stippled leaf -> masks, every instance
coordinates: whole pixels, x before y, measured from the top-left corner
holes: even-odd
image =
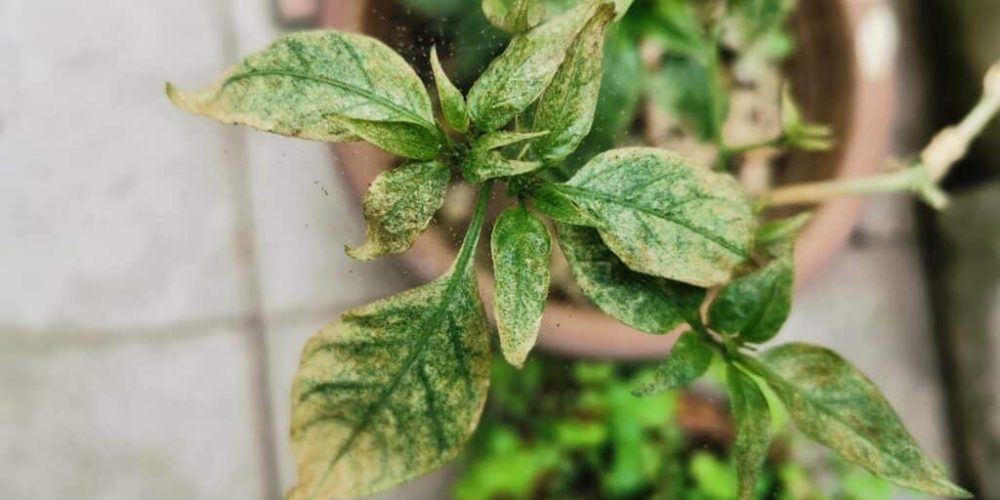
[[[448,167],[438,162],[422,162],[409,164],[381,174],[374,181],[364,199],[364,216],[368,223],[366,242],[361,247],[347,247],[348,256],[360,260],[370,260],[388,254],[400,253],[410,248],[422,232],[426,229],[435,213],[443,205],[450,176]]]
[[[770,446],[770,412],[766,398],[756,381],[731,363],[727,368],[727,382],[732,414],[735,422],[737,435],[733,448],[733,456],[736,463],[739,480],[739,499],[744,500],[751,499]]]
[[[520,368],[535,343],[549,289],[550,274],[548,266],[551,253],[551,241],[546,226],[524,207],[512,207],[501,213],[494,226],[491,241],[493,263],[496,280],[496,291],[494,309],[501,347],[505,357],[510,364]]]
[[[507,177],[527,173],[541,168],[543,163],[535,161],[525,161],[508,159],[496,151],[471,150],[466,156],[463,171],[465,176],[470,182],[477,183],[500,177]]]
[[[552,79],[565,57],[567,49],[579,31],[595,12],[598,0],[586,0],[569,11],[546,22],[521,35],[515,36],[505,51],[491,63],[469,91],[468,98],[469,111],[475,126],[478,130],[491,131],[501,128],[539,98]]]
[[[461,92],[450,80],[442,67],[435,47],[431,49],[431,64],[444,118],[451,127],[458,131],[463,132],[468,131],[469,121],[468,108],[464,97]]]
[[[549,131],[527,132],[518,132],[498,131],[485,134],[474,141],[473,148],[480,150],[489,150],[496,149],[523,142],[532,140],[547,135]]]
[[[674,346],[668,358],[657,366],[652,380],[645,383],[634,390],[633,394],[640,396],[645,396],[684,386],[694,381],[706,372],[711,364],[713,356],[713,348],[695,332],[687,332],[682,334]]]
[[[753,343],[762,343],[774,337],[786,321],[790,312],[793,292],[794,274],[794,266],[790,253],[772,261],[762,268],[748,275],[729,282],[720,292],[709,309],[709,326],[720,332],[730,334],[739,334],[740,338]]]
[[[545,13],[545,6],[542,0],[482,0],[482,9],[488,20],[496,27],[511,33],[520,33],[536,26],[542,21]]]
[[[534,143],[533,148],[538,157],[550,162],[558,162],[572,153],[591,129],[601,83],[605,32],[614,15],[614,5],[605,3],[588,22],[570,46],[565,59],[541,97],[535,115],[533,126],[536,130],[547,130],[552,132]]]
[[[653,148],[626,148],[606,152],[592,159],[569,182],[552,186],[570,198],[576,205],[599,223],[601,237],[612,251],[633,270],[705,287],[727,282],[733,269],[747,258],[752,237],[753,212],[738,183],[730,176],[691,166],[673,154]]]
[[[298,485],[287,495],[290,500],[358,496],[382,490],[425,473],[446,463],[458,453],[478,422],[487,393],[490,371],[490,347],[485,312],[478,294],[472,258],[482,224],[486,197],[482,195],[477,211],[453,268],[435,282],[348,312],[314,336],[305,347],[293,387],[292,444],[298,467]]]
[[[282,37],[267,48],[250,56],[229,71],[213,85],[201,91],[184,92],[168,84],[168,95],[178,107],[190,112],[208,116],[226,123],[241,124],[279,134],[326,141],[363,139],[391,152],[412,158],[431,159],[437,156],[442,141],[435,124],[430,101],[423,84],[414,72],[398,54],[377,40],[361,35],[331,31],[300,32]]]
[[[560,246],[569,263],[577,284],[587,297],[602,311],[620,321],[638,330],[654,334],[664,334],[696,315],[705,295],[705,290],[693,286],[635,272],[628,268],[604,243],[596,229],[566,224],[557,224]]]
[[[791,417],[801,431],[809,437],[831,448],[848,460],[864,467],[877,476],[905,487],[937,495],[956,497],[970,497],[966,491],[950,482],[945,475],[919,448],[889,404],[870,380],[835,353],[825,348],[799,343],[792,343],[773,348],[762,356],[763,366],[760,373],[784,403]]]

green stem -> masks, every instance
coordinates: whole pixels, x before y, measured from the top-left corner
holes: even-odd
[[[766,193],[762,198],[763,203],[769,206],[777,206],[811,204],[842,197],[901,192],[913,192],[923,197],[928,203],[937,208],[942,207],[946,202],[944,194],[939,191],[930,176],[927,169],[922,164],[893,172],[869,176],[801,184],[778,188]]]
[[[492,181],[487,181],[481,187],[478,195],[475,209],[454,265],[454,270],[461,270],[466,268],[472,260],[471,258],[475,251],[485,220],[486,211],[488,204],[492,187]]]

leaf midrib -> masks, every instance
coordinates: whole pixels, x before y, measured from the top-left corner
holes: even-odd
[[[302,79],[335,87],[348,92],[357,94],[376,103],[411,119],[414,123],[430,130],[433,129],[433,125],[429,124],[423,117],[408,109],[367,89],[335,79],[298,72],[285,70],[252,70],[247,72],[231,76],[222,84],[222,90],[236,82],[246,79],[259,77],[280,76]]]
[[[562,190],[568,194],[576,194],[641,212],[681,227],[710,241],[742,259],[748,259],[749,255],[737,246],[721,237],[696,226],[690,222],[667,212],[663,212],[645,207],[620,198],[578,187],[563,184],[557,186],[557,190]]]

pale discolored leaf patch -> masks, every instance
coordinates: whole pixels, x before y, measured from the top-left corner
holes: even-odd
[[[693,286],[635,272],[624,265],[604,243],[596,229],[566,224],[557,224],[558,241],[569,264],[577,284],[587,297],[602,311],[625,324],[643,332],[663,335],[696,314],[705,296],[705,290]]]
[[[520,132],[498,131],[485,134],[475,140],[473,147],[478,150],[492,150],[536,139],[547,135],[549,131],[527,132]]]
[[[167,93],[176,106],[189,112],[211,117],[225,123],[240,124],[279,134],[323,141],[336,141],[362,139],[393,153],[417,159],[433,159],[441,147],[441,139],[435,124],[430,99],[419,77],[398,54],[378,40],[362,35],[329,31],[313,31],[292,34],[281,38],[265,49],[246,58],[210,87],[196,92],[182,91],[168,84]]]
[[[545,225],[529,211],[522,207],[513,207],[504,211],[494,225],[491,241],[492,255],[496,284],[494,308],[501,348],[505,357],[510,364],[520,368],[535,344],[548,292],[550,279],[549,262],[551,251],[551,240]]]
[[[476,128],[483,131],[492,131],[501,128],[538,99],[549,84],[565,58],[567,49],[578,33],[593,15],[598,4],[598,0],[587,0],[570,10],[522,34],[515,36],[504,52],[493,61],[473,85],[468,94],[469,113]]]
[[[780,345],[764,353],[762,359],[764,366],[761,374],[783,402],[796,425],[807,436],[836,451],[846,459],[864,467],[877,476],[902,486],[932,494],[951,497],[969,497],[968,492],[950,482],[943,472],[921,451],[885,398],[868,378],[834,352],[821,347],[800,343]]]
[[[469,125],[469,118],[467,105],[464,97],[459,89],[450,80],[442,67],[435,46],[431,51],[431,65],[444,117],[450,127],[460,132],[467,132]]]
[[[739,477],[739,500],[752,500],[755,487],[770,447],[770,410],[765,396],[755,380],[731,363],[727,368],[727,382],[732,414],[735,422],[737,435],[733,447],[733,455]]]
[[[527,30],[539,24],[545,15],[545,5],[543,0],[482,0],[482,10],[489,22],[498,28],[511,33],[519,33]]]
[[[738,183],[732,177],[692,166],[669,152],[651,148],[624,148],[603,153],[590,161],[567,183],[553,186],[571,199],[581,209],[600,223],[598,228],[605,243],[627,266],[636,271],[704,287],[714,286],[728,281],[734,268],[748,258],[753,234],[753,212]]]
[[[534,143],[534,152],[545,161],[556,162],[564,159],[577,149],[583,139],[591,130],[603,73],[603,51],[606,30],[614,17],[614,5],[605,3],[588,22],[571,45],[564,61],[540,99],[536,110],[533,126],[536,130],[550,130],[549,134]]]
[[[645,396],[684,386],[694,381],[706,372],[710,366],[714,355],[713,348],[695,332],[690,331],[681,335],[668,357],[657,366],[652,380],[645,383],[635,389],[632,393],[638,396]]]
[[[749,342],[758,343],[766,342],[777,334],[789,316],[792,303],[794,276],[794,265],[790,253],[772,261],[762,268],[748,275],[731,281],[719,293],[709,309],[709,326],[720,332],[730,334],[739,334],[740,338]]]
[[[450,171],[446,165],[434,161],[408,164],[379,175],[372,184],[364,199],[364,216],[368,224],[366,242],[359,247],[347,247],[347,255],[360,260],[371,260],[384,255],[400,253],[410,248],[419,236],[429,225],[434,215],[444,202],[450,176]]]
[[[477,425],[487,394],[490,372],[490,340],[484,307],[478,295],[472,259],[486,203],[483,203],[451,271],[432,283],[345,313],[339,320],[323,329],[306,344],[293,386],[291,443],[298,466],[298,485],[286,496],[292,500],[352,497],[373,493],[425,474],[454,458]]]

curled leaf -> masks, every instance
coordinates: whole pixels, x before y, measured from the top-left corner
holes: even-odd
[[[761,343],[771,339],[778,333],[790,314],[793,293],[794,273],[794,265],[789,254],[774,260],[761,269],[732,281],[725,285],[715,299],[709,310],[709,326],[720,332],[730,334],[739,334],[740,338],[753,343]]]
[[[548,130],[552,132],[535,142],[534,150],[540,157],[549,162],[557,162],[569,156],[578,146],[591,129],[602,79],[603,51],[606,29],[613,19],[615,7],[611,4],[603,4],[588,22],[570,46],[565,59],[538,103],[533,126],[536,130]]]
[[[753,212],[738,183],[732,177],[692,166],[668,152],[651,148],[625,148],[606,152],[592,159],[568,183],[552,186],[573,201],[579,208],[596,221],[602,238],[611,250],[632,270],[707,288],[726,282],[735,267],[747,259],[752,238]]]
[[[558,70],[565,57],[567,49],[580,30],[593,15],[596,9],[596,1],[587,0],[570,10],[522,34],[515,36],[508,47],[500,56],[493,60],[469,91],[468,102],[471,117],[476,128],[485,131],[492,131],[501,128],[539,98]]]
[[[467,156],[463,169],[466,179],[473,183],[479,183],[491,179],[514,176],[534,171],[544,166],[541,162],[533,161],[525,161],[508,159],[498,152],[494,151],[487,151],[471,150]]]
[[[551,240],[544,224],[524,207],[513,207],[504,211],[495,223],[491,239],[492,254],[496,285],[494,308],[501,348],[505,357],[510,364],[520,368],[535,343],[549,289],[550,274],[548,265],[551,253]]]
[[[370,260],[388,254],[400,253],[410,248],[419,236],[428,226],[434,215],[444,202],[450,176],[449,168],[438,161],[408,164],[379,175],[372,184],[364,199],[364,216],[368,224],[366,242],[361,246],[347,248],[347,255],[360,260]]]
[[[441,146],[428,96],[423,84],[409,65],[394,51],[377,40],[361,35],[331,31],[316,31],[291,34],[281,38],[267,48],[248,57],[209,88],[194,92],[182,91],[168,84],[167,94],[175,104],[186,111],[211,117],[225,123],[241,124],[284,135],[327,141],[363,139],[396,154],[421,159],[434,159]]]
[[[632,393],[638,396],[645,396],[684,386],[694,381],[706,372],[711,364],[714,352],[712,347],[695,332],[690,331],[681,335],[668,357],[656,367],[653,379],[635,389]]]
[[[847,460],[866,468],[876,476],[907,488],[948,497],[970,497],[969,493],[950,482],[942,471],[922,452],[882,394],[868,378],[834,352],[821,347],[800,343],[780,345],[764,353],[762,360],[764,365],[760,373],[784,403],[793,421],[804,434],[839,453]]]
[[[431,48],[431,65],[444,117],[450,126],[459,132],[467,132],[469,125],[469,118],[467,105],[464,97],[461,92],[450,80],[442,67],[435,47]]]
[[[699,307],[705,296],[705,290],[685,284],[634,272],[626,266],[604,243],[596,229],[566,224],[557,224],[560,246],[569,264],[577,284],[587,297],[602,311],[627,325],[644,332],[654,334],[664,334],[698,314]]]

